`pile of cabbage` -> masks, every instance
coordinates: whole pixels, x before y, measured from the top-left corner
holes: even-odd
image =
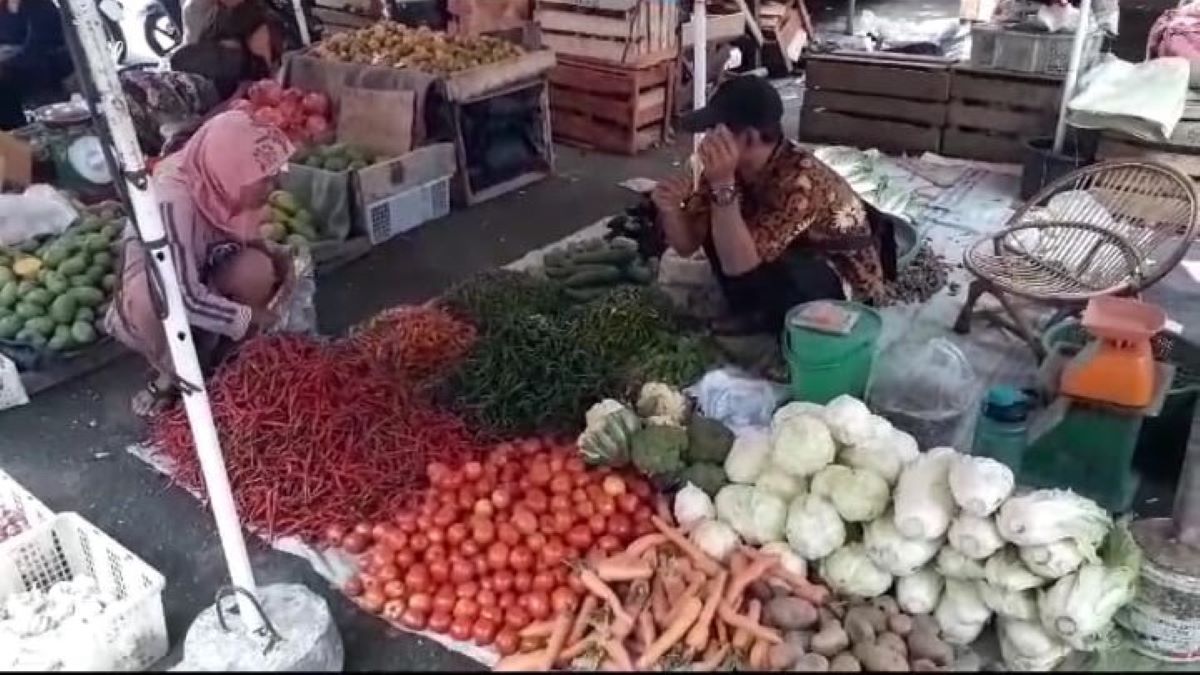
[[[922,453],[913,438],[873,413],[859,400],[844,395],[824,406],[794,401],[775,412],[770,428],[740,432],[723,465],[730,483],[709,500],[703,491],[687,485],[676,497],[675,515],[697,545],[722,561],[742,542],[790,552],[784,562],[802,574],[811,564],[831,590],[847,598],[870,598],[892,592],[904,613],[933,615],[946,641],[960,645],[972,644],[995,616],[1004,660],[1011,670],[1045,670],[1059,663],[1073,649],[1092,651],[1111,644],[1113,616],[1132,598],[1140,559],[1125,527],[1113,528],[1112,518],[1095,502],[1066,490],[1014,491],[1014,475],[1004,464],[939,447]]]

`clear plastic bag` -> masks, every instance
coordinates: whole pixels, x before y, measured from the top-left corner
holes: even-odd
[[[722,368],[709,372],[685,392],[694,398],[704,416],[717,420],[734,430],[749,427],[768,427],[773,413],[786,396],[786,388],[766,380],[754,377],[734,368]]]
[[[39,184],[28,187],[22,194],[0,194],[0,246],[14,246],[39,236],[61,234],[79,215],[77,211],[56,189],[48,185]]]
[[[318,329],[315,302],[316,285],[315,278],[315,267],[310,250],[302,247],[294,255],[292,265],[293,279],[289,293],[285,297],[281,294],[274,302],[279,318],[272,332],[285,333],[316,334]]]
[[[877,356],[868,390],[868,403],[874,412],[888,419],[896,427],[912,435],[922,448],[953,446],[963,421],[974,408],[973,404],[977,394],[977,377],[961,350],[944,337],[911,336],[892,343]]]

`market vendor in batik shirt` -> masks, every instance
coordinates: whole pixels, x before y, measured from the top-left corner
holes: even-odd
[[[741,328],[735,332],[780,331],[786,312],[797,304],[820,299],[849,299],[870,304],[883,295],[885,277],[879,242],[868,218],[868,208],[843,178],[798,145],[785,139],[782,132],[782,100],[772,85],[763,78],[746,76],[732,79],[717,89],[706,107],[682,118],[685,131],[707,132],[697,155],[703,171],[698,181],[684,174],[660,182],[652,195],[667,242],[679,254],[686,257],[703,248]]]

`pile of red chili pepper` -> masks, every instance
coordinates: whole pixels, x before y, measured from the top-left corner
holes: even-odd
[[[461,419],[428,405],[411,383],[347,343],[328,343],[301,336],[267,336],[248,340],[209,384],[210,398],[234,495],[242,518],[271,537],[294,534],[316,540],[330,523],[358,517],[383,518],[409,505],[427,483],[425,468],[432,462],[462,462],[481,452]],[[155,420],[150,439],[176,463],[175,480],[191,489],[201,488],[203,480],[184,410],[178,406]]]
[[[477,330],[470,323],[457,319],[444,310],[434,305],[418,306],[403,306],[383,311],[353,331],[348,341],[351,347],[361,352],[364,357],[392,368],[401,376],[410,380],[423,381],[444,371],[460,361],[475,344]]]

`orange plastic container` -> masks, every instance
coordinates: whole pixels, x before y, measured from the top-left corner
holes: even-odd
[[[1082,326],[1097,338],[1072,359],[1064,368],[1060,382],[1061,392],[1066,395],[1128,407],[1140,408],[1151,404],[1156,387],[1155,376],[1156,370],[1150,339],[1164,327],[1167,316],[1160,307],[1132,299],[1101,296],[1090,301],[1082,316]]]

